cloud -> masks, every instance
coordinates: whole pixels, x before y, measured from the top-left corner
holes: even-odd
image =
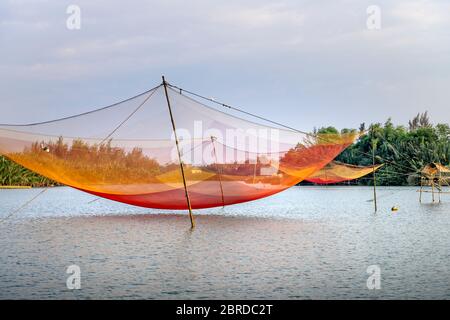
[[[394,5],[391,11],[391,16],[398,20],[398,23],[404,26],[428,29],[429,28],[440,27],[444,27],[449,24],[448,19],[448,13],[450,9],[450,3],[438,1],[433,2],[424,0],[417,1],[403,2]]]
[[[120,1],[2,1],[0,5],[0,88],[2,117],[11,122],[42,120],[84,111],[94,106],[109,104],[143,90],[155,84],[163,73],[175,82],[244,107],[249,110],[307,130],[319,125],[357,126],[359,122],[382,121],[391,116],[404,123],[414,114],[427,108],[435,118],[450,119],[447,104],[450,94],[446,88],[450,77],[449,4],[445,1],[402,0],[394,2],[385,0],[377,1],[382,13],[382,30],[372,31],[366,29],[367,7],[373,2],[352,0],[333,2],[283,0],[276,2],[265,0],[236,1],[179,0],[129,1],[125,5]],[[82,30],[72,31],[66,28],[67,6],[73,4],[81,6]]]

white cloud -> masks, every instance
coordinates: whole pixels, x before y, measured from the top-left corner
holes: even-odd
[[[373,1],[350,0],[335,2],[285,0],[276,2],[265,0],[196,1],[168,0],[138,1],[98,1],[76,0],[82,11],[82,28],[78,32],[65,29],[66,7],[73,2],[57,1],[3,1],[0,5],[0,93],[9,111],[2,110],[4,117],[15,117],[18,110],[26,111],[30,99],[22,94],[25,90],[34,96],[34,104],[44,110],[39,116],[54,118],[52,106],[60,98],[70,97],[75,89],[78,93],[67,106],[66,115],[84,106],[108,103],[135,93],[157,82],[160,74],[170,72],[175,79],[210,94],[225,97],[258,112],[306,129],[328,123],[340,126],[356,126],[359,121],[382,120],[391,115],[406,123],[404,108],[417,110],[424,106],[424,101],[433,101],[433,105],[427,106],[433,116],[450,119],[447,104],[450,94],[446,88],[450,72],[450,4],[446,1],[401,0],[395,2],[386,0],[377,1],[382,11],[382,30],[370,31],[366,29],[366,9]],[[55,97],[50,99],[46,88],[52,88]],[[273,104],[285,111],[274,112]]]
[[[437,1],[436,2],[423,0],[418,0],[414,1],[402,2],[394,4],[392,10],[390,10],[392,16],[398,20],[399,24],[410,27],[417,28],[422,28],[445,27],[449,22],[448,18],[450,10],[450,3],[448,3]]]

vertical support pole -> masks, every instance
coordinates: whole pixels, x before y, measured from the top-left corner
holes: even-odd
[[[180,166],[182,177],[187,203],[191,225],[191,229],[195,228],[195,221],[192,213],[192,209],[188,191],[187,186],[184,169],[184,165],[182,160],[181,155],[178,138],[177,136],[175,122],[173,116],[169,98],[167,88],[167,83],[165,80],[164,76],[162,76],[162,79],[165,92],[166,99],[168,107],[174,134],[176,145]]]
[[[215,137],[211,136],[211,140],[213,148],[213,151],[215,159],[216,164],[216,168],[218,175],[220,187],[221,195],[222,199],[223,209],[225,206],[225,202],[223,189],[221,177],[220,168],[219,168],[217,155],[214,140],[215,142]]]
[[[372,141],[372,151],[373,169],[373,188],[374,204],[374,208],[376,213],[377,211],[377,200],[376,183],[376,179],[375,160],[375,152],[376,144],[375,140],[373,140]],[[373,139],[373,137],[371,138]]]
[[[439,179],[438,184],[439,190],[438,188],[439,194],[438,193],[439,198],[439,203],[441,203],[441,199],[442,185],[442,176],[440,170],[439,172]]]
[[[431,180],[432,192],[432,202],[435,203],[435,184],[434,180],[435,176],[433,175]]]
[[[419,203],[422,203],[422,197],[423,185],[423,181],[424,179],[422,175],[421,174],[420,181],[420,190]]]
[[[255,184],[256,179],[256,175],[258,160],[258,155],[254,165],[253,176],[252,184]]]

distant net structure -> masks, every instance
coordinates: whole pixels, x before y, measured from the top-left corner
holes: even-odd
[[[447,167],[439,163],[430,163],[422,168],[420,175],[420,196],[419,201],[422,202],[422,193],[432,193],[432,202],[436,202],[436,194],[438,197],[438,201],[441,202],[441,193],[449,193],[445,191],[442,188],[450,186],[450,168]]]
[[[324,167],[305,179],[306,181],[311,182],[317,184],[334,184],[358,179],[373,173],[380,168],[383,164],[371,166],[360,166],[347,164],[340,162],[336,161],[332,161]]]
[[[239,117],[224,105],[223,109],[213,107],[208,101],[202,101],[164,81],[161,85],[127,100],[89,112],[61,119],[23,125],[0,125],[0,154],[33,171],[60,183],[101,197],[137,206],[162,209],[196,209],[230,205],[263,198],[275,194],[299,183],[324,167],[356,139],[356,134],[332,135],[315,135],[266,124]]]

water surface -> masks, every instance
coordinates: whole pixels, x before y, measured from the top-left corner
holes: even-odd
[[[425,195],[423,205],[419,204],[416,188],[379,187],[379,212],[373,213],[372,190],[367,187],[301,187],[293,188],[269,198],[223,208],[196,210],[197,228],[191,232],[189,228],[189,219],[186,213],[137,208],[105,200],[92,201],[94,197],[69,188],[51,188],[21,212],[0,223],[0,298],[14,299],[23,298],[36,299],[53,298],[74,299],[138,298],[153,299],[259,299],[338,299],[356,298],[361,299],[423,298],[438,299],[450,297],[450,196],[442,196],[442,204],[431,204],[431,195]],[[4,217],[41,190],[0,190],[0,217]],[[66,268],[73,263],[81,267],[81,290],[68,290],[66,286]],[[367,268],[377,264],[381,270],[381,290],[367,290]],[[392,205],[400,206],[398,212],[391,212]]]

